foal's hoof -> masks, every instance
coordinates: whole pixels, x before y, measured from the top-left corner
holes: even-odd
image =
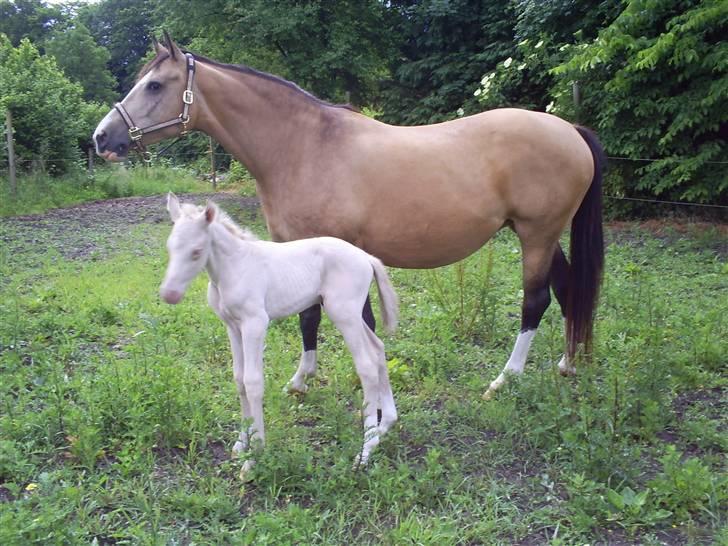
[[[488,390],[483,393],[482,398],[483,400],[488,401],[492,400],[495,394],[495,390],[490,388]]]
[[[304,383],[304,384],[297,385],[291,382],[289,382],[284,389],[284,394],[295,395],[302,395],[306,394],[309,389],[308,385]]]
[[[239,479],[244,482],[248,482],[252,480],[253,474],[251,471],[254,466],[255,462],[254,460],[247,460],[243,464],[239,473]]]
[[[352,468],[354,470],[364,469],[368,463],[369,455],[360,453],[356,455]]]

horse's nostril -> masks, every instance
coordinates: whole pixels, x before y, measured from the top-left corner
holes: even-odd
[[[105,131],[101,130],[96,136],[96,141],[99,147],[103,147],[107,142],[108,141],[108,137]]]

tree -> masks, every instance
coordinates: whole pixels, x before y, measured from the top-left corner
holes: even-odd
[[[614,166],[623,172],[622,187],[613,188],[699,202],[726,202],[728,195],[728,172],[722,162],[728,161],[728,44],[725,40],[725,30],[728,26],[728,3],[721,0],[629,0],[616,20],[600,32],[595,40],[578,48],[572,58],[554,70],[562,89],[573,81],[580,81],[583,98],[581,114],[585,122],[596,127],[610,155],[638,158],[656,159],[636,169],[637,183],[631,182],[631,164],[616,162]],[[569,106],[562,93],[556,105],[568,110]]]
[[[156,12],[158,2],[151,0],[104,0],[98,3],[89,4],[80,8],[78,16],[79,21],[89,29],[97,44],[107,49],[110,54],[108,67],[118,83],[116,91],[123,96],[133,87],[134,79],[150,46],[153,32],[157,25],[158,18]]]
[[[320,97],[332,101],[350,100],[356,104],[364,104],[374,99],[378,89],[378,83],[387,73],[387,63],[394,52],[391,35],[388,31],[386,4],[376,0],[314,0],[307,2],[288,0],[273,2],[265,0],[247,0],[235,2],[199,0],[195,1],[161,0],[161,7],[177,38],[202,48],[209,54],[228,62],[246,62],[257,68],[275,73],[290,79]]]
[[[479,86],[474,92],[483,109],[510,106],[543,111],[552,107],[555,82],[551,69],[567,61],[573,53],[572,46],[595,37],[602,28],[610,23],[617,15],[621,6],[620,0],[605,0],[597,4],[589,0],[519,0],[514,3],[515,19],[515,33],[518,43],[512,55],[501,59],[492,71],[484,75]],[[574,111],[565,112],[562,107],[561,114],[576,116]]]
[[[69,81],[58,67],[53,57],[40,55],[36,47],[27,39],[22,40],[16,49],[5,35],[0,35],[0,112],[8,109],[12,112],[15,133],[16,153],[22,158],[36,158],[47,159],[47,165],[52,172],[63,172],[69,167],[68,160],[79,156],[79,145],[88,143],[93,127],[94,120],[98,121],[102,114],[102,107],[83,102],[81,85]]]
[[[50,6],[41,0],[0,0],[0,34],[6,34],[12,44],[17,47],[24,37],[35,43],[40,43],[44,38],[46,34],[64,22],[66,18],[62,10],[56,6]]]
[[[439,121],[455,117],[458,108],[462,107],[465,114],[480,110],[472,93],[484,73],[494,67],[497,62],[511,55],[515,46],[513,35],[514,16],[510,2],[491,0],[436,0],[408,1],[392,1],[389,5],[395,19],[394,28],[399,44],[399,53],[392,61],[393,76],[383,95],[385,118],[389,121],[408,124],[415,124]]]
[[[53,56],[59,66],[70,80],[80,84],[84,90],[84,99],[88,102],[96,102],[111,104],[116,98],[115,88],[117,83],[107,68],[110,57],[109,52],[104,48],[97,45],[87,28],[81,22],[75,22],[73,26],[62,31],[54,31],[49,39],[45,43],[46,54]]]

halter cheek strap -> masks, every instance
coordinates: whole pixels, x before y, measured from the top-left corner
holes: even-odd
[[[136,125],[129,114],[121,103],[117,103],[113,106],[120,115],[128,128],[128,133],[131,140],[138,152],[146,158],[150,155],[142,142],[142,137],[146,134],[179,124],[183,125],[180,137],[188,134],[188,124],[190,120],[189,112],[190,108],[194,101],[194,94],[192,90],[195,72],[195,61],[192,54],[186,52],[185,56],[187,61],[187,82],[186,87],[182,95],[183,108],[181,114],[177,117],[164,122],[141,128]]]

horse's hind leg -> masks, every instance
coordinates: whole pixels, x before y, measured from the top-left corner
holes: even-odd
[[[505,382],[508,374],[519,374],[523,372],[532,341],[543,315],[550,303],[549,281],[551,267],[554,251],[554,244],[530,245],[524,242],[521,236],[523,251],[523,287],[524,293],[521,316],[521,327],[511,354],[501,374],[492,382],[484,395],[484,399],[490,399],[495,391],[499,389]]]
[[[299,324],[303,340],[303,349],[297,370],[286,386],[286,390],[290,393],[304,393],[308,391],[307,379],[314,376],[317,370],[317,334],[321,319],[321,305],[317,304],[299,313]]]
[[[562,315],[565,321],[567,307],[569,264],[560,245],[558,245],[553,257],[550,274],[550,281],[551,287],[561,308]],[[568,361],[566,351],[558,365],[560,372],[564,375],[572,375],[577,371],[572,363]]]

